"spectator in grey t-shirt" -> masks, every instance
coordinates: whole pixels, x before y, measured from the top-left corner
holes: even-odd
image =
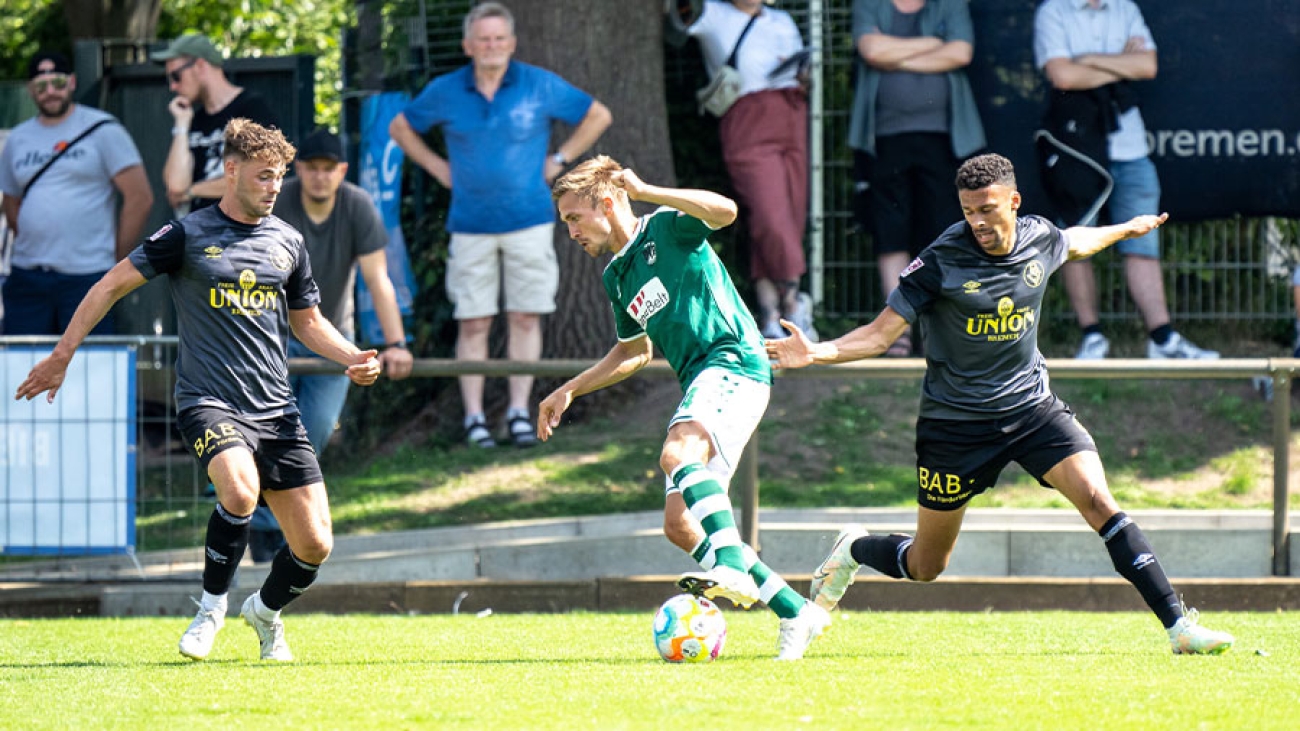
[[[109,114],[72,102],[77,83],[69,60],[60,53],[41,51],[30,60],[28,89],[39,110],[37,116],[15,127],[0,154],[0,189],[7,226],[15,233],[11,273],[4,286],[5,335],[52,335],[62,333],[88,289],[136,244],[154,199],[139,154],[128,132]],[[113,334],[112,313],[99,322],[92,334]]]

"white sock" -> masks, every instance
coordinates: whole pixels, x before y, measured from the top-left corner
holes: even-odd
[[[272,610],[265,605],[262,600],[259,592],[253,595],[252,610],[256,617],[264,621],[269,622],[276,620],[281,613],[277,610]]]
[[[200,602],[200,606],[203,611],[211,612],[215,610],[224,615],[227,611],[228,605],[228,594],[214,595],[204,591]]]

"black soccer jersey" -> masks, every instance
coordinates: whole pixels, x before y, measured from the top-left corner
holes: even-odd
[[[1030,215],[1017,218],[1015,250],[1004,256],[990,256],[977,245],[964,221],[950,227],[904,270],[898,288],[888,297],[888,305],[909,322],[920,322],[927,364],[920,409],[923,418],[971,420],[999,417],[1030,407],[1049,397],[1049,381],[1044,359],[1037,347],[1037,331],[1047,278],[1068,259],[1068,244],[1062,232],[1044,218]]]
[[[301,233],[272,215],[255,225],[240,223],[226,216],[218,206],[209,206],[160,228],[130,254],[131,262],[148,280],[166,273],[177,313],[180,344],[177,366],[176,398],[178,411],[197,405],[216,406],[259,418],[298,413],[288,379],[286,344],[289,334],[288,309],[307,309],[320,303]]]

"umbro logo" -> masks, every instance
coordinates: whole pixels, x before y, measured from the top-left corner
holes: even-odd
[[[1142,553],[1135,558],[1132,564],[1134,568],[1141,570],[1156,562],[1155,556],[1151,553]]]
[[[980,282],[974,281],[968,281],[962,284],[962,289],[965,294],[978,294],[982,286]]]
[[[226,556],[218,552],[211,547],[207,547],[205,550],[207,557],[216,563],[221,564],[227,564],[229,560]]]

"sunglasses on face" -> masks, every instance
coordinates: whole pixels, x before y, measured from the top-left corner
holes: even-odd
[[[70,76],[62,73],[47,75],[32,82],[32,87],[36,94],[40,94],[44,93],[51,87],[56,90],[62,90],[68,87]]]
[[[168,72],[168,77],[171,83],[175,84],[179,84],[181,80],[183,71],[193,66],[197,62],[198,58],[194,58],[189,61]]]

